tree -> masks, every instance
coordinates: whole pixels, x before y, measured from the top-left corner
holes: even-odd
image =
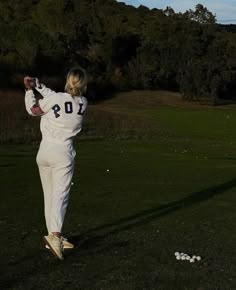
[[[201,4],[197,4],[195,8],[195,11],[191,10],[191,9],[186,11],[184,14],[184,16],[191,20],[195,21],[201,24],[212,24],[216,23],[216,16],[211,13],[208,9]]]
[[[184,13],[175,13],[171,6],[164,9],[149,9],[143,5],[137,8],[112,0],[60,0],[56,1],[52,0],[11,0],[7,1],[0,1],[0,55],[1,79],[7,76],[10,80],[12,72],[33,71],[37,69],[37,73],[48,74],[64,74],[67,68],[77,65],[81,65],[87,69],[93,84],[100,87],[111,86],[118,88],[145,88],[152,89],[156,88],[180,90],[184,97],[192,99],[208,98],[213,104],[219,96],[225,96],[232,93],[235,88],[236,64],[236,40],[234,27],[221,26],[216,24],[216,18],[207,8],[200,4],[197,5],[194,11],[190,9]]]

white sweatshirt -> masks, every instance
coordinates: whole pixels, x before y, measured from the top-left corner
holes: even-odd
[[[41,116],[41,120],[40,127],[42,134],[42,139],[49,139],[61,142],[71,142],[76,135],[81,131],[84,114],[86,110],[87,106],[87,99],[83,96],[73,97],[67,93],[57,93],[48,88],[45,85],[37,83],[36,89],[42,96],[44,98],[37,101],[34,94],[33,90],[26,91],[25,98],[25,103],[26,109],[29,114],[33,116]]]

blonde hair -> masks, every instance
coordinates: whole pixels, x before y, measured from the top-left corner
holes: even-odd
[[[88,80],[87,81],[87,76],[86,71],[79,67],[75,68],[73,68],[68,72],[66,81],[65,90],[68,93],[73,97],[76,96],[81,96],[85,93],[87,88],[87,84]]]

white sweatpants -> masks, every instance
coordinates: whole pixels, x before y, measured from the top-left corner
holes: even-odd
[[[36,159],[39,169],[40,176],[44,194],[44,208],[46,224],[48,233],[53,232],[62,232],[63,224],[69,199],[69,194],[74,168],[74,162],[75,152],[72,143],[62,143],[52,140],[46,140],[42,140]]]

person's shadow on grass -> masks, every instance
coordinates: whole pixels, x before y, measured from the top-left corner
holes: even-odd
[[[218,195],[223,194],[227,191],[235,187],[236,187],[236,178],[222,184],[213,186],[203,190],[195,192],[177,201],[145,210],[140,212],[97,227],[95,227],[83,233],[69,237],[69,240],[78,246],[73,250],[67,251],[66,256],[73,255],[77,249],[95,249],[97,252],[97,244],[106,238],[120,232],[145,224],[154,220],[175,212],[179,210],[193,206],[206,201]],[[58,266],[62,264],[57,260],[52,260],[50,255],[44,249],[45,255],[41,249],[36,256],[35,252],[17,260],[12,263],[14,267],[19,264],[23,265],[30,262],[36,258],[36,265],[29,270],[22,270],[22,272],[13,278],[7,274],[2,276],[2,284],[7,288],[12,287],[22,280],[22,274],[25,279],[26,272],[29,277],[33,276],[39,273],[43,274],[43,273],[47,274],[51,269],[52,266]],[[119,246],[125,246],[127,242],[119,242]],[[43,257],[38,260],[39,256]],[[40,263],[42,267],[38,267]]]
[[[151,221],[162,217],[175,212],[184,208],[188,208],[200,203],[204,202],[216,196],[224,193],[232,188],[236,187],[236,178],[222,184],[213,186],[203,190],[195,192],[177,201],[171,202],[167,204],[151,208],[129,216],[119,219],[116,221],[99,226],[88,230],[80,234],[69,237],[69,240],[77,246],[82,247],[89,247],[89,245],[93,246],[98,241],[112,235],[147,223]]]

